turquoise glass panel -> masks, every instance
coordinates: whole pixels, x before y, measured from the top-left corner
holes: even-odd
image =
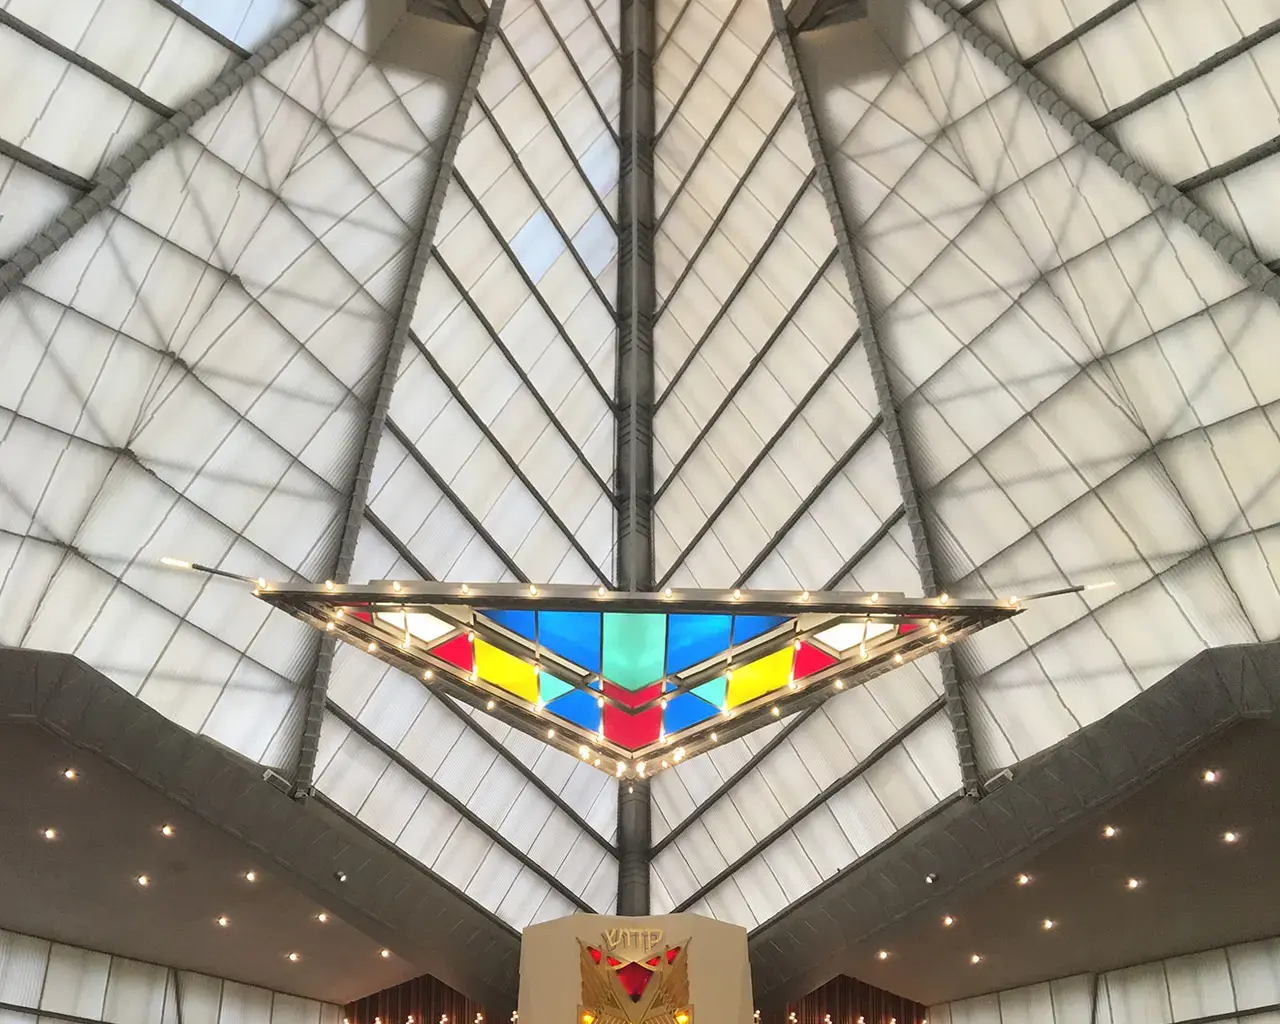
[[[664,675],[666,620],[665,614],[633,613],[605,613],[603,617],[602,674],[609,680],[628,690],[638,690],[661,679]]]
[[[676,673],[708,659],[724,653],[730,645],[732,617],[728,615],[704,614],[670,614],[668,618],[666,672]]]
[[[548,704],[567,693],[574,690],[573,685],[546,672],[539,672],[539,697],[544,703]]]
[[[602,617],[600,613],[579,611],[540,611],[538,615],[538,644],[572,663],[590,672],[601,672],[601,639]]]
[[[723,708],[727,699],[727,681],[725,677],[720,677],[693,688],[690,692],[719,708]]]

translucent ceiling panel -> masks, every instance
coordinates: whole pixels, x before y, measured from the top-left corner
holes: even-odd
[[[0,479],[9,498],[0,527],[0,604],[6,609],[3,642],[73,652],[179,723],[272,766],[291,766],[316,649],[286,618],[260,615],[240,586],[160,566],[170,554],[251,576],[323,578],[332,573],[367,419],[442,141],[473,45],[473,34],[437,27],[411,63],[395,47],[367,48],[364,4],[350,3],[141,167],[118,202],[48,257],[0,307],[9,352],[0,397]],[[99,163],[238,58],[236,49],[158,5],[75,5],[70,17],[35,28],[39,5],[7,4],[1,62],[23,88],[9,96],[0,130],[8,157],[0,187],[6,255],[60,210],[60,203],[85,190]],[[411,39],[422,25],[406,16],[396,40]]]
[[[1275,558],[1280,512],[1268,452],[1280,452],[1273,407],[1280,393],[1262,351],[1280,319],[1275,302],[1253,291],[1185,224],[1151,205],[917,1],[908,11],[914,30],[893,54],[866,22],[802,39],[799,48],[844,206],[850,218],[915,473],[936,542],[937,570],[952,592],[1004,595],[1114,579],[1116,586],[1055,602],[958,647],[979,759],[987,770],[1025,758],[1107,713],[1205,646],[1274,638],[1280,631],[1280,591],[1267,567]],[[1215,211],[1266,254],[1272,218],[1257,204],[1230,202],[1235,187],[1245,199],[1269,169],[1276,108],[1262,93],[1237,116],[1222,115],[1270,73],[1269,37],[1245,4],[1216,0],[1184,19],[1170,0],[1141,0],[1083,24],[1088,15],[1028,19],[1017,3],[987,0],[972,15],[1135,157]],[[895,525],[876,543],[888,566],[894,560]],[[899,65],[890,77],[859,77],[857,67]],[[1157,644],[1143,623],[1166,622]]]

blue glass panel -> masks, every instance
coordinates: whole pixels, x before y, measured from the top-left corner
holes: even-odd
[[[546,709],[567,721],[593,732],[599,732],[601,723],[601,710],[597,703],[597,699],[588,693],[577,689],[547,704]]]
[[[723,676],[693,688],[690,692],[697,695],[718,708],[724,708],[727,698],[727,679]]]
[[[733,644],[740,644],[761,635],[788,621],[787,617],[779,616],[762,616],[740,615],[734,617],[733,632]]]
[[[732,617],[728,615],[704,614],[670,614],[668,620],[666,672],[676,673],[725,652],[730,644]]]
[[[531,641],[535,639],[535,615],[534,611],[512,610],[501,610],[491,609],[480,612],[484,616],[508,630]]]
[[[539,672],[539,697],[545,704],[553,701],[574,689],[572,685],[546,672]]]
[[[666,733],[670,735],[705,721],[718,714],[718,708],[713,706],[691,692],[670,699],[664,712],[663,726]]]
[[[601,613],[573,611],[543,611],[538,613],[538,644],[589,672],[599,672],[601,667]]]

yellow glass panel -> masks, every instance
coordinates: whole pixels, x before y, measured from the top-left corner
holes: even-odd
[[[475,671],[479,678],[530,702],[536,702],[538,695],[537,671],[534,666],[477,638],[474,642]]]
[[[783,649],[760,658],[741,668],[735,668],[728,683],[726,703],[731,708],[751,701],[786,685],[789,681],[793,658],[793,648],[789,645]]]

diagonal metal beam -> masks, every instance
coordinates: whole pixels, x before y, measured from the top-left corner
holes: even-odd
[[[551,322],[596,391],[612,412],[615,406],[614,398],[608,394],[585,357],[573,341],[570,334],[543,294],[533,281],[480,200],[460,173],[455,170],[454,180],[473,207],[528,289],[536,302]],[[504,138],[496,122],[491,122],[500,138]],[[606,301],[606,309],[612,310],[612,304]],[[539,193],[530,186],[536,198]]]
[[[500,37],[512,62],[545,118],[553,133],[560,143],[579,177],[612,228],[618,231],[618,223],[612,211],[610,211],[583,168],[576,154],[545,101],[511,43],[500,32]],[[605,130],[612,133],[612,127],[606,119]]]
[[[653,515],[654,310],[656,297],[654,255],[654,74],[656,17],[654,0],[621,0],[621,142],[619,153],[618,349],[616,363],[616,393],[618,416],[616,431],[617,537],[617,586],[628,591],[651,591],[654,580]],[[619,862],[617,912],[624,915],[645,915],[650,907],[651,812],[649,781],[639,779],[618,784],[618,833]]]
[[[723,36],[728,30],[728,26],[745,0],[736,0],[728,13],[721,21],[707,48],[678,96],[673,102],[665,120],[655,131],[655,143],[661,139],[667,129],[678,115],[681,107],[710,60]]]
[[[1101,117],[1090,122],[1094,128],[1101,131],[1135,112],[1201,78],[1271,38],[1280,32],[1280,17],[1259,29],[1217,52],[1186,71],[1148,90],[1131,100],[1109,111]]]
[[[1025,59],[1024,64],[1029,68],[1041,63],[1134,4],[1138,0],[1113,0],[1113,2],[1096,13],[1078,24],[1060,37]]]
[[[493,0],[483,31],[479,33],[470,67],[459,94],[441,157],[437,166],[401,295],[394,325],[383,357],[361,451],[353,478],[344,526],[332,579],[345,581],[349,579],[359,533],[367,509],[370,483],[382,434],[389,425],[388,410],[435,233],[456,156],[505,0]],[[294,778],[294,797],[305,800],[311,790],[330,678],[337,642],[322,636],[308,696]],[[407,450],[416,454],[416,448],[408,443]],[[501,548],[495,547],[495,552],[502,556]],[[466,506],[458,506],[465,516]]]
[[[1152,202],[1181,221],[1208,243],[1229,266],[1252,288],[1280,302],[1280,280],[1248,245],[1190,199],[1177,187],[1162,180],[1114,144],[1001,44],[990,37],[946,0],[920,0],[963,40],[995,65],[1038,106],[1059,122],[1086,151],[1098,157]]]
[[[205,88],[198,92],[170,117],[146,132],[96,173],[93,190],[67,207],[51,225],[18,250],[0,270],[0,298],[6,297],[40,264],[85,227],[89,220],[107,209],[124,191],[138,170],[170,144],[187,133],[194,124],[261,72],[272,61],[318,28],[326,18],[347,0],[319,0],[283,28],[248,58],[231,64]]]
[[[880,743],[864,758],[818,793],[714,876],[677,904],[673,912],[678,913],[686,911],[759,855],[808,815],[822,806],[861,776],[929,720],[944,707],[945,699],[938,697]]]
[[[551,408],[469,290],[464,287],[454,271],[438,250],[433,249],[432,253],[438,265],[458,293],[464,303],[480,323],[517,378],[528,391],[553,428],[606,496],[612,495],[611,487],[600,475],[579,444]]]
[[[700,444],[705,439],[738,394],[747,383],[754,370],[760,365],[783,334],[836,257],[834,248],[810,279],[767,338],[740,372],[732,385],[707,417],[695,437],[673,464],[662,484],[655,491],[655,501],[661,497]],[[853,336],[818,376],[814,386],[825,381],[834,370],[835,366],[844,358],[858,335]],[[812,387],[800,400],[784,422],[784,426],[788,426],[814,393]],[[766,450],[772,447],[779,435],[776,430],[765,446]]]
[[[534,0],[534,5],[538,10],[561,51],[567,60],[573,72],[605,126],[614,143],[620,142],[618,134],[596,96],[573,53],[541,0]],[[618,55],[607,35],[599,24],[598,14],[587,0],[583,0],[584,5],[593,17],[615,57]]]
[[[1232,158],[1180,182],[1177,187],[1182,191],[1192,191],[1254,165],[1280,152],[1280,134]]]
[[[747,585],[748,580],[759,568],[800,520],[820,498],[826,489],[845,468],[863,446],[868,436],[865,431],[856,438],[794,509],[790,516],[774,533],[766,544],[740,574],[734,586],[741,587]],[[869,426],[873,432],[881,427],[883,420],[881,414],[877,412]],[[832,584],[828,584],[827,589],[831,588]]]
[[[354,716],[332,701],[327,701],[324,711],[338,720],[350,730],[426,788],[433,795],[446,804],[465,821],[510,856],[523,867],[542,880],[579,910],[590,913],[595,911],[585,900],[493,827],[444,786],[364,725]]]
[[[0,137],[0,157],[7,158],[82,194],[87,194],[93,190],[95,184],[81,176],[5,140]]]
[[[858,256],[820,132],[781,0],[769,0],[772,20],[799,104],[804,128],[838,244],[862,336],[869,370],[877,397],[911,536],[922,587],[927,595],[940,593],[930,532],[922,513],[919,495],[884,358],[864,289]],[[980,797],[982,790],[964,696],[952,651],[948,648],[938,653],[947,711],[956,744],[964,791],[972,800]],[[953,13],[947,0],[936,0]],[[932,6],[935,0],[923,0]]]
[[[604,292],[595,276],[590,271],[570,236],[551,207],[538,190],[520,157],[495,118],[491,109],[480,98],[478,105],[510,158],[515,169],[531,192],[587,281],[588,285],[607,309],[613,311],[613,302]],[[513,254],[513,261],[523,274],[523,267]],[[499,240],[506,242],[498,233]],[[459,174],[459,180],[466,180]]]
[[[364,515],[366,520],[386,543],[394,549],[399,557],[423,580],[432,581],[437,579],[400,538],[395,535],[391,530],[370,508],[366,507]]]
[[[753,279],[760,265],[773,243],[784,229],[791,214],[802,200],[814,177],[811,173],[797,190],[775,222],[754,256],[743,271],[738,280],[686,356],[669,379],[665,388],[658,396],[654,405],[655,412],[672,393],[682,377],[697,357],[748,282]]]
[[[900,505],[895,511],[889,514],[881,524],[845,562],[838,568],[826,582],[822,589],[827,590],[836,589],[849,574],[901,520],[905,514],[905,506]]]
[[[467,416],[504,461],[515,478],[527,489],[544,513],[568,540],[574,549],[602,582],[609,579],[577,538],[575,531],[571,530],[550,503],[534,485],[528,476],[499,440],[490,427],[467,400],[456,383],[452,380],[434,355],[414,332],[410,330],[409,339]]]
[[[713,220],[667,293],[657,311],[656,318],[661,317],[672,299],[692,270],[694,265],[722,223],[737,197],[744,188],[754,170],[778,134],[795,105],[793,99],[787,103],[730,191]],[[711,139],[715,137],[717,124],[696,157],[688,172],[678,185],[669,202],[663,215],[658,218],[655,231],[661,228],[666,212],[671,210],[677,198],[697,167],[697,163],[709,147]]]
[[[248,59],[250,52],[193,14],[175,0],[151,0],[160,6],[242,59]]]

